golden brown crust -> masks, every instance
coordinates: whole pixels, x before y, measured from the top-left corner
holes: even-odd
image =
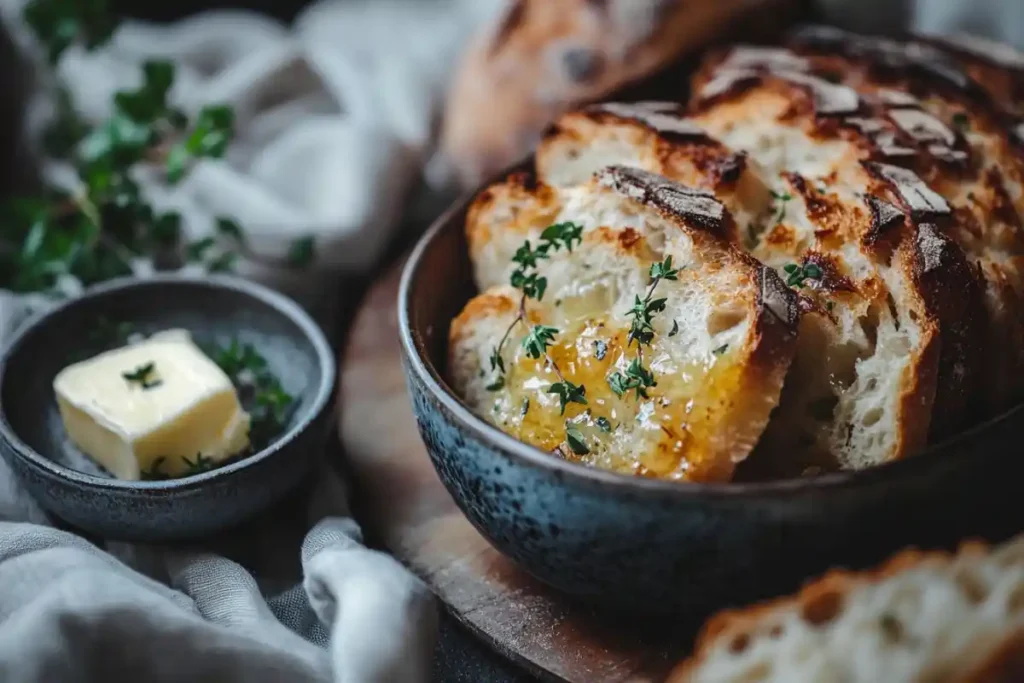
[[[1018,368],[1024,368],[1024,353],[1015,341],[1024,336],[1024,326],[1019,315],[1010,315],[1024,293],[1024,272],[1018,266],[1024,245],[1021,221],[1024,199],[1015,204],[1007,187],[1024,183],[1024,142],[1005,113],[1014,106],[1012,87],[1022,73],[1020,55],[1004,47],[1002,63],[993,57],[996,45],[959,45],[947,40],[902,43],[858,36],[831,28],[811,27],[795,33],[792,43],[814,68],[831,68],[847,82],[859,82],[858,89],[875,102],[878,113],[916,132],[917,139],[904,138],[900,144],[917,152],[906,161],[939,195],[947,197],[951,215],[937,216],[938,220],[910,212],[914,220],[931,222],[960,248],[951,252],[946,274],[921,278],[929,309],[945,320],[935,421],[934,439],[957,429],[976,416],[963,409],[968,396],[976,399],[979,380],[984,382],[988,414],[1003,408],[1024,390]],[[915,123],[926,124],[935,135],[909,126]],[[895,101],[886,96],[894,91],[901,93]],[[997,352],[980,353],[983,346]],[[937,150],[934,141],[945,137]]]
[[[749,0],[722,0],[694,3],[681,0],[566,0],[514,0],[497,26],[476,36],[460,62],[448,97],[441,141],[441,151],[464,186],[471,186],[528,154],[549,122],[578,104],[596,100],[667,65],[682,54],[714,41],[736,20],[762,7],[775,9],[792,3],[788,0],[760,0],[753,9]]]
[[[986,656],[974,668],[950,683],[1019,683],[1024,680],[1024,626],[1012,632],[1007,634],[1002,644]]]
[[[531,225],[553,219],[559,208],[554,189],[539,181],[531,170],[511,172],[505,179],[487,187],[476,196],[468,209],[465,228],[471,257],[475,257],[483,246],[493,239],[492,231],[496,226],[503,231],[511,229],[528,230]]]
[[[765,621],[782,611],[798,609],[803,619],[813,624],[824,624],[838,616],[844,601],[854,589],[865,584],[878,583],[907,571],[930,565],[949,565],[956,557],[961,559],[986,555],[990,547],[982,541],[968,541],[963,543],[955,554],[942,551],[922,551],[914,547],[901,551],[876,568],[860,571],[834,569],[806,584],[794,595],[777,598],[742,608],[724,610],[711,617],[702,628],[696,640],[692,655],[678,665],[669,677],[667,683],[688,683],[710,655],[713,648],[720,642],[729,642],[731,647],[744,645]],[[1002,666],[1016,666],[1020,655],[1015,649],[1019,642],[997,652],[981,666],[989,665],[1000,671]],[[965,683],[990,679],[976,678],[956,679]]]
[[[956,431],[977,417],[978,394],[984,381],[991,411],[1005,407],[1010,397],[1024,389],[1020,380],[1006,380],[1006,368],[1024,367],[1024,354],[1009,340],[1024,337],[1020,318],[1009,316],[1024,292],[1024,274],[997,251],[1019,250],[1022,203],[1014,207],[1007,183],[1021,184],[1021,164],[996,103],[956,63],[930,46],[859,37],[835,29],[818,27],[796,32],[792,42],[798,52],[745,56],[729,50],[715,55],[694,80],[695,111],[704,111],[722,101],[741,101],[753,91],[785,91],[794,104],[782,116],[805,123],[818,138],[831,139],[840,136],[858,146],[866,169],[879,183],[865,199],[872,214],[870,224],[860,237],[865,247],[883,256],[896,251],[914,252],[904,271],[915,283],[927,318],[934,322],[939,366],[935,376],[924,367],[915,382],[926,396],[931,386],[936,390],[932,440]],[[812,87],[793,79],[791,71],[801,69],[830,84],[824,92],[833,98],[827,114],[822,112],[821,82]],[[990,166],[992,149],[970,145],[965,131],[979,130],[996,143],[996,166]],[[942,259],[925,259],[924,244],[944,245]],[[838,94],[831,87],[854,87],[859,102],[853,115],[849,92]],[[905,394],[905,406],[919,406],[921,398]],[[982,353],[986,341],[1001,350],[997,353]],[[906,442],[924,445],[921,439],[907,434]],[[779,236],[769,232],[769,241],[779,246]],[[817,209],[803,191],[810,212]],[[722,82],[722,69],[733,77]]]

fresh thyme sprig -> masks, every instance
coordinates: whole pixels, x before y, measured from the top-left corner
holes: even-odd
[[[214,469],[218,463],[213,459],[205,456],[201,453],[197,453],[194,459],[182,456],[186,468],[185,472],[180,476],[189,476]]]
[[[783,267],[784,272],[788,275],[787,282],[787,286],[792,287],[802,287],[807,279],[820,280],[823,275],[823,271],[817,264],[809,263],[802,265],[793,263],[788,264]]]
[[[624,373],[616,372],[607,377],[608,385],[617,396],[621,397],[630,390],[635,390],[637,399],[648,397],[647,389],[657,385],[652,372],[643,365],[643,346],[650,345],[654,338],[653,315],[665,310],[666,298],[654,299],[653,295],[658,285],[664,280],[677,280],[679,270],[672,267],[672,256],[667,256],[663,261],[652,264],[649,271],[650,283],[644,297],[636,296],[634,306],[627,314],[633,318],[627,340],[627,349],[635,341],[637,345],[637,355],[627,367]],[[672,328],[677,331],[677,324]]]
[[[122,372],[123,379],[130,384],[135,383],[139,384],[142,389],[147,390],[161,385],[163,380],[155,379],[152,376],[155,371],[155,362],[150,362],[139,366],[130,372]]]
[[[489,357],[491,372],[498,372],[495,380],[486,388],[492,392],[504,388],[506,381],[506,368],[502,354],[505,345],[513,330],[520,324],[526,324],[526,299],[542,300],[547,287],[547,279],[536,272],[538,263],[548,258],[550,254],[564,248],[571,253],[573,246],[582,242],[582,225],[570,222],[552,224],[541,233],[540,240],[535,249],[528,240],[518,248],[512,259],[518,266],[511,275],[510,283],[522,292],[516,317],[510,324]],[[521,344],[528,357],[535,359],[544,358],[559,380],[548,388],[548,393],[558,395],[563,415],[568,403],[586,404],[585,387],[567,380],[547,350],[560,330],[546,325],[536,325],[529,328]]]
[[[183,477],[189,476],[211,470],[223,464],[198,452],[194,459],[184,456],[180,456],[186,470],[176,476]],[[160,456],[152,461],[149,469],[140,471],[141,479],[147,481],[154,481],[167,480],[173,477],[163,469],[168,457]]]
[[[787,192],[780,193],[775,191],[771,191],[771,195],[775,201],[777,205],[774,221],[776,224],[781,223],[785,217],[787,208],[787,202],[793,199],[792,195]]]
[[[292,407],[295,401],[294,397],[285,391],[279,380],[272,372],[266,359],[251,345],[234,339],[226,345],[209,348],[206,352],[228,376],[239,391],[240,398],[251,416],[250,439],[254,449],[259,449],[270,443],[287,425]]]
[[[216,238],[186,243],[179,213],[154,211],[135,179],[138,165],[163,167],[169,183],[179,182],[199,158],[224,156],[233,135],[233,112],[228,106],[214,105],[203,108],[192,121],[168,102],[175,76],[174,64],[154,59],[143,64],[140,87],[115,93],[111,117],[97,126],[90,125],[77,114],[67,88],[56,88],[57,117],[43,134],[44,148],[51,157],[67,160],[77,175],[74,189],[49,188],[33,196],[17,198],[0,206],[0,288],[23,292],[54,292],[62,277],[70,276],[85,285],[132,273],[134,260],[148,257],[157,269],[172,269],[193,261],[204,265],[209,271],[230,271],[239,254],[256,258],[244,248],[244,242],[219,231]],[[91,49],[106,43],[117,25],[107,0],[31,0],[25,7],[23,16],[54,64],[72,44]],[[308,237],[296,240],[282,264],[303,267],[313,258],[312,243]]]

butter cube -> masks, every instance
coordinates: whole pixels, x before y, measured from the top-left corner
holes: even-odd
[[[65,428],[73,444],[120,479],[136,480],[158,463],[160,473],[176,476],[189,471],[187,460],[195,462],[198,455],[217,461],[236,455],[248,446],[250,421],[228,376],[200,350],[186,330],[167,330],[138,343],[103,353],[93,358],[68,366],[57,375],[53,384]]]

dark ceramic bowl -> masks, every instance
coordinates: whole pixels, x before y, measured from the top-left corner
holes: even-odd
[[[398,305],[406,377],[421,434],[439,475],[464,514],[492,544],[538,578],[578,598],[614,608],[646,612],[703,612],[792,590],[806,578],[833,566],[866,566],[905,546],[949,547],[970,536],[1000,540],[1024,529],[1024,407],[1020,407],[918,456],[860,472],[750,484],[691,484],[637,478],[569,463],[512,438],[469,411],[446,383],[445,358],[449,323],[475,291],[463,228],[467,204],[465,200],[439,219],[418,244],[405,268]]]
[[[0,451],[26,487],[47,510],[78,528],[108,538],[147,542],[192,539],[231,527],[271,504],[301,481],[324,442],[335,375],[333,352],[316,323],[295,302],[262,286],[231,277],[190,278],[171,275],[142,280],[125,278],[98,286],[25,324],[7,348],[0,364]],[[296,403],[285,431],[263,450],[210,471],[183,478],[160,481],[127,481],[114,479],[69,443],[62,425],[52,387],[54,376],[68,363],[119,344],[108,339],[92,342],[99,321],[128,322],[143,335],[170,328],[187,328],[199,344],[235,339],[253,344]]]

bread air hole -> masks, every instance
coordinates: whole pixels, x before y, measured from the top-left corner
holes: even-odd
[[[864,427],[870,427],[878,423],[884,415],[883,411],[879,408],[871,408],[863,417],[861,422]]]
[[[729,649],[730,653],[737,655],[742,653],[749,647],[751,639],[749,633],[740,633],[733,637],[729,645]]]
[[[802,607],[801,616],[808,624],[818,627],[826,625],[831,622],[841,613],[843,596],[835,591],[824,591],[807,601]]]
[[[959,572],[954,576],[954,580],[968,601],[973,604],[979,604],[985,600],[988,595],[988,589],[980,579],[970,571],[965,570]]]
[[[900,330],[900,323],[898,310],[894,298],[890,292],[887,296],[887,304],[890,315],[897,330]],[[913,319],[913,311],[911,311],[911,318]]]
[[[870,351],[872,354],[877,344],[877,332],[879,321],[878,312],[875,307],[871,307],[865,316],[860,317],[858,322],[869,345]]]
[[[716,309],[709,317],[707,323],[707,329],[710,336],[715,337],[742,324],[745,319],[745,314],[743,310],[732,308]]]

